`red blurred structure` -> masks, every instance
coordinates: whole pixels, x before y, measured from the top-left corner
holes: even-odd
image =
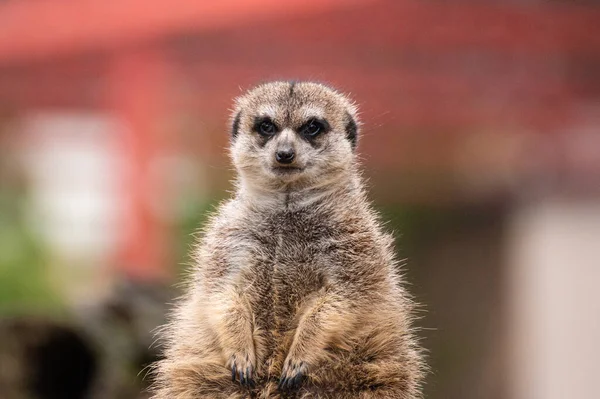
[[[552,157],[539,160],[562,172],[583,168],[596,179],[600,172],[600,161],[595,158],[581,161],[562,146],[560,137],[587,123],[590,105],[597,106],[600,94],[600,12],[600,8],[565,2],[546,2],[542,4],[456,1],[321,1],[229,0],[220,2],[145,0],[100,1],[26,0],[0,3],[0,103],[19,112],[42,108],[102,109],[111,112],[126,124],[121,146],[127,157],[127,171],[121,176],[127,210],[123,228],[126,233],[119,261],[131,275],[161,276],[164,262],[164,231],[148,207],[162,197],[161,183],[148,170],[151,159],[177,145],[177,138],[160,129],[175,101],[195,110],[209,130],[224,130],[230,100],[241,88],[267,78],[306,78],[326,81],[350,91],[361,103],[367,134],[381,129],[379,138],[366,140],[361,151],[374,169],[424,170],[441,165],[455,165],[458,149],[471,140],[474,133],[492,132],[502,148],[513,139],[529,141],[525,148],[534,151],[542,145]],[[467,168],[499,167],[491,154],[468,155]],[[200,151],[204,154],[220,153],[227,139],[223,133]],[[527,175],[530,159],[526,156],[517,163],[518,175]]]
[[[114,56],[109,67],[108,78],[109,91],[107,106],[117,114],[118,118],[127,122],[122,139],[124,158],[127,163],[122,180],[123,195],[125,199],[124,226],[125,231],[121,263],[129,268],[128,273],[134,277],[148,276],[153,278],[164,276],[164,265],[168,261],[163,247],[167,241],[151,210],[151,200],[158,201],[163,200],[161,183],[151,172],[152,159],[169,149],[169,140],[160,132],[160,123],[169,109],[165,101],[168,90],[168,67],[163,54],[149,50],[143,50],[139,52],[125,53]]]

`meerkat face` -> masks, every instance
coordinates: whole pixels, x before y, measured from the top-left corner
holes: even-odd
[[[234,164],[245,181],[270,186],[286,185],[293,182],[302,182],[309,185],[313,182],[321,182],[333,179],[345,170],[354,162],[357,139],[357,124],[356,108],[346,97],[323,85],[309,82],[274,82],[258,86],[236,100],[236,107],[233,114],[231,155]]]

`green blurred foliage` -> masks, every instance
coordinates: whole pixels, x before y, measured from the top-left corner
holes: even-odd
[[[57,312],[61,309],[63,304],[58,294],[52,287],[50,282],[49,261],[50,257],[41,240],[28,228],[25,217],[26,201],[25,196],[12,190],[0,190],[0,315],[13,315],[27,313]]]

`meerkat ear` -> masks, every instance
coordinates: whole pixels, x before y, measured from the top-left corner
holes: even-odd
[[[358,127],[356,122],[354,118],[349,114],[351,113],[346,113],[346,116],[347,120],[345,128],[346,134],[347,139],[351,142],[352,149],[356,149],[358,131]]]
[[[239,132],[239,128],[241,116],[241,111],[237,113],[233,120],[232,125],[231,132],[231,136],[232,138],[236,138]]]

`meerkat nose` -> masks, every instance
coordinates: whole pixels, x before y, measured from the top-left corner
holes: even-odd
[[[277,162],[281,164],[289,164],[294,160],[295,154],[294,150],[292,149],[287,149],[285,150],[280,150],[276,152],[275,157]]]

